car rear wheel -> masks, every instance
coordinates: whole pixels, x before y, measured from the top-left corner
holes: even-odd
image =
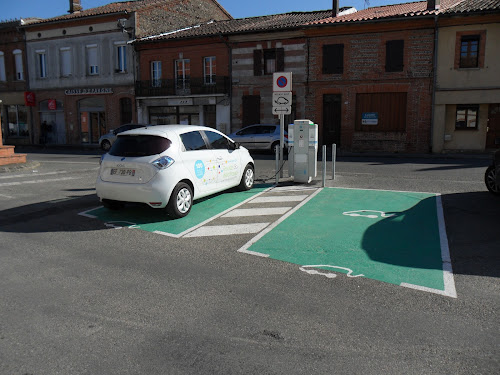
[[[111,147],[111,143],[107,140],[103,140],[101,144],[101,148],[105,151],[109,151]]]
[[[485,173],[485,183],[488,190],[492,193],[496,195],[500,195],[500,187],[496,182],[496,170],[494,166],[489,166],[491,167],[488,167]]]
[[[245,167],[239,187],[239,190],[244,191],[249,190],[253,187],[254,181],[254,171],[253,167],[249,164]]]
[[[124,203],[119,201],[111,200],[107,199],[103,199],[102,202],[103,206],[108,209],[113,210],[118,210],[124,207]]]
[[[192,206],[193,200],[193,193],[192,188],[187,184],[183,182],[177,184],[173,191],[168,204],[167,205],[167,212],[170,216],[174,218],[178,218],[185,217],[190,211]]]

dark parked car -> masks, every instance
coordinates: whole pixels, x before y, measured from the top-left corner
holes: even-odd
[[[500,150],[497,150],[494,154],[492,163],[487,169],[485,173],[485,183],[488,190],[492,193],[496,195],[500,195]]]
[[[146,125],[140,124],[125,124],[116,129],[112,130],[108,133],[100,137],[99,142],[99,146],[105,151],[109,151],[112,145],[116,139],[118,134],[125,131],[143,127],[147,126]]]
[[[236,132],[232,133],[228,136],[235,141],[239,143],[246,148],[252,150],[268,150],[275,153],[275,148],[279,147],[280,135],[280,125],[255,124],[243,128]],[[286,130],[284,133],[284,145],[286,150],[288,146],[288,138]]]

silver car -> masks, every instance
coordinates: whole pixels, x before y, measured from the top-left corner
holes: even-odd
[[[274,153],[279,146],[280,138],[280,125],[256,124],[248,126],[228,135],[230,138],[239,143],[246,148],[252,150],[268,150]],[[284,135],[284,145],[286,150],[288,146],[287,132],[285,130]]]
[[[99,145],[101,149],[105,151],[109,151],[112,145],[115,141],[117,137],[117,133],[118,134],[125,131],[143,127],[147,126],[146,125],[138,124],[125,124],[114,130],[110,130],[110,132],[104,135],[99,138]]]

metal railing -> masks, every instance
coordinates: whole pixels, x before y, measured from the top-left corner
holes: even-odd
[[[204,77],[190,77],[178,82],[174,79],[169,79],[138,81],[135,83],[136,96],[176,96],[197,95],[228,94],[230,88],[229,77],[225,76],[211,77],[214,79],[213,83],[206,83]]]

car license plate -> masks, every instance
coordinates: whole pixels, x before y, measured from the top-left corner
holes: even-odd
[[[112,168],[111,171],[110,175],[127,176],[135,176],[135,170],[133,169],[126,169],[116,168]]]

